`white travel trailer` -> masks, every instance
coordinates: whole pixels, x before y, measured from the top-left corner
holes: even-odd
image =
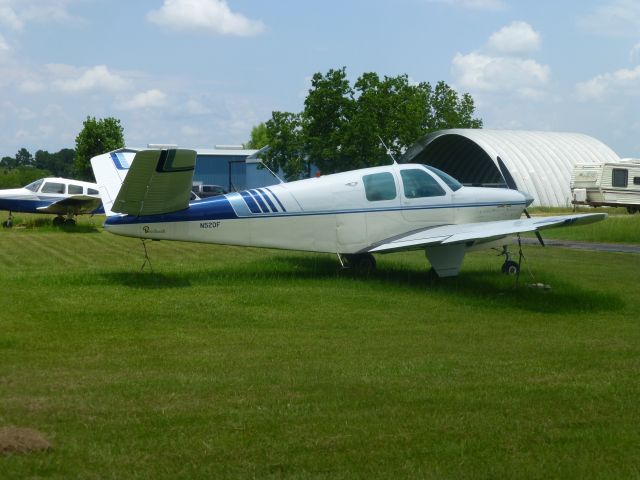
[[[579,205],[626,207],[629,213],[640,212],[640,159],[623,159],[618,162],[598,164],[578,164],[574,166],[571,179],[571,188],[573,196],[573,203]]]

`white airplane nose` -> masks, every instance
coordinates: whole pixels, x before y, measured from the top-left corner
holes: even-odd
[[[518,193],[519,193],[523,196],[526,203],[526,207],[528,207],[534,201],[534,197],[529,194],[528,192],[520,191],[518,189]]]

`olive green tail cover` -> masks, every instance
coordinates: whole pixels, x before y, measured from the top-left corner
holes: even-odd
[[[183,149],[143,150],[136,154],[112,208],[114,212],[137,216],[165,214],[185,209],[188,207],[191,194],[192,182],[196,159],[196,151]]]

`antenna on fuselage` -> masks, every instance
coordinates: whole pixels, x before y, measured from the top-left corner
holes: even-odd
[[[377,135],[379,139],[385,148],[386,149],[386,153],[392,158],[394,165],[397,165],[398,163],[395,158],[391,151],[384,141],[381,137],[380,135]]]

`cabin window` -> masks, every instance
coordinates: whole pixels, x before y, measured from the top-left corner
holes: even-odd
[[[388,172],[382,172],[384,173],[379,173],[363,176],[363,182],[367,200],[372,201],[392,200],[392,199],[396,198],[397,193],[394,178],[392,174]]]
[[[70,184],[68,186],[68,193],[71,194],[82,194],[83,192],[83,187],[78,185]]]
[[[92,188],[88,188],[88,194],[91,195],[97,195],[99,194],[98,190]]]
[[[37,192],[43,182],[43,179],[39,179],[25,186],[24,188],[33,192]]]
[[[49,193],[64,194],[65,192],[65,184],[61,183],[53,182],[46,182],[43,187],[41,191],[41,193]]]
[[[640,185],[640,177],[634,177],[633,183],[635,184],[633,185]]]
[[[404,189],[404,194],[406,198],[418,198],[440,196],[445,195],[445,191],[430,174],[423,170],[413,169],[401,170],[401,173]]]
[[[463,185],[457,180],[448,174],[436,168],[429,165],[424,165],[427,169],[439,176],[442,181],[453,191],[459,190]]]
[[[622,187],[624,188],[628,186],[628,169],[618,169],[614,168],[612,171],[612,187]]]

